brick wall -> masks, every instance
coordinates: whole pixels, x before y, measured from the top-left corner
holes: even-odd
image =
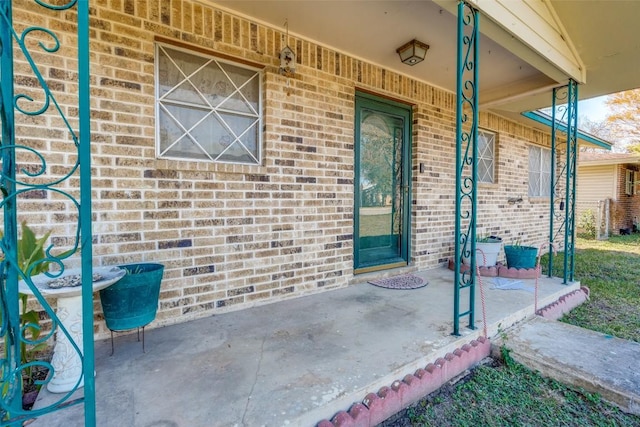
[[[455,194],[455,99],[455,95],[293,36],[287,43],[295,49],[299,62],[293,79],[278,74],[281,32],[199,3],[184,1],[99,0],[91,3],[92,156],[95,266],[142,261],[160,262],[166,265],[156,326],[347,286],[353,279],[354,99],[357,88],[413,104],[413,117],[411,263],[419,269],[439,267],[452,256]],[[154,102],[154,45],[157,37],[263,66],[264,151],[262,165],[235,165],[159,159],[155,155]],[[523,244],[539,244],[547,240],[548,200],[528,198],[528,144],[549,145],[549,135],[490,114],[480,113],[480,126],[497,133],[497,183],[480,187],[478,231],[501,235],[506,243],[519,238]],[[70,243],[75,227],[73,210],[55,195],[41,193],[20,203],[28,223],[54,230],[52,241],[64,247]],[[39,147],[54,158],[51,165],[64,165],[74,151],[54,114],[19,118],[20,141]],[[58,86],[56,91],[73,120],[76,85],[68,80],[71,48],[54,57],[41,54],[44,73]],[[65,33],[65,41],[73,44],[72,14],[35,14],[27,12],[30,2],[15,2],[17,25],[36,20]],[[23,86],[37,86],[23,66],[16,71]],[[98,335],[105,334],[103,322],[96,322]],[[522,202],[508,204],[510,197],[522,197]],[[426,166],[423,174],[419,172],[420,162]]]
[[[612,204],[612,217],[611,221],[613,234],[619,234],[622,229],[632,231],[635,218],[640,220],[640,194],[637,193],[638,185],[634,185],[634,194],[630,195],[626,195],[626,171],[629,170],[637,172],[640,171],[640,167],[634,164],[623,164],[617,166],[617,190],[616,199]]]

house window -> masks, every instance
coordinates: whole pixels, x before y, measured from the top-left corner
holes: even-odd
[[[625,186],[625,194],[628,195],[632,195],[634,194],[635,182],[634,180],[635,176],[635,172],[627,169],[626,171]]]
[[[495,157],[495,134],[484,130],[478,130],[478,179],[480,183],[494,183]]]
[[[534,197],[550,197],[551,162],[551,150],[545,148],[534,146],[529,146],[529,186],[528,195]]]
[[[156,45],[156,74],[157,150],[159,157],[231,163],[259,164],[261,159],[261,76],[259,70],[206,55],[163,45]]]

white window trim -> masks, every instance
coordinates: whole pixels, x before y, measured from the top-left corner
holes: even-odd
[[[635,182],[636,172],[632,170],[628,169],[625,169],[625,194],[630,196],[634,194],[635,192]]]
[[[264,115],[263,104],[263,94],[264,86],[262,69],[257,67],[248,65],[241,61],[235,61],[219,57],[213,54],[209,54],[168,43],[155,42],[154,71],[154,98],[155,116],[155,143],[156,157],[164,159],[191,162],[203,162],[220,164],[243,165],[249,166],[262,164],[263,132]],[[191,55],[212,59],[220,63],[224,63],[254,71],[257,73],[258,83],[259,87],[258,91],[257,116],[257,130],[256,151],[255,162],[234,162],[226,160],[218,160],[211,158],[211,153],[207,153],[208,158],[193,158],[174,156],[167,154],[162,154],[160,146],[160,87],[157,76],[159,75],[159,65],[158,56],[161,47],[165,47],[175,50],[182,51]]]

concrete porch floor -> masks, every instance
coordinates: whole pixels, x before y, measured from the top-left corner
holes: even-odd
[[[146,331],[146,354],[134,334],[116,336],[115,355],[110,356],[110,340],[96,342],[96,383],[97,425],[101,427],[150,426],[182,427],[235,426],[314,426],[323,419],[329,420],[339,411],[347,411],[355,402],[362,402],[366,395],[392,383],[479,337],[482,333],[482,311],[479,290],[476,299],[476,330],[468,330],[466,321],[461,322],[461,337],[453,336],[453,272],[444,267],[415,273],[428,281],[428,286],[414,290],[390,290],[363,283],[336,290],[249,309],[217,315],[176,325]],[[488,333],[490,337],[534,313],[534,292],[491,289],[493,278],[484,279]],[[37,419],[30,426],[84,426],[83,405],[77,405]],[[538,309],[579,288],[579,284],[562,285],[560,280],[543,277],[539,279]],[[35,407],[54,402],[57,395],[41,392]],[[533,289],[535,280],[522,280]]]

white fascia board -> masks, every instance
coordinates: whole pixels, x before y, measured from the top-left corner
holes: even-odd
[[[591,167],[607,165],[633,164],[640,163],[640,158],[624,158],[622,159],[618,159],[596,160],[584,160],[578,163],[580,167]]]
[[[505,48],[557,82],[565,82],[569,77],[581,84],[586,83],[586,69],[570,39],[553,8],[548,0],[467,0],[470,4],[481,12],[481,17],[479,25],[480,31],[501,45]],[[433,0],[438,4],[457,15],[457,2],[449,0]]]

